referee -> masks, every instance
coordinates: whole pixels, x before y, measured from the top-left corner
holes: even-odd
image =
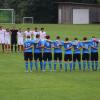
[[[13,29],[9,30],[11,31],[11,50],[13,53],[13,45],[15,48],[15,52],[17,52],[17,33],[18,31],[14,26]]]

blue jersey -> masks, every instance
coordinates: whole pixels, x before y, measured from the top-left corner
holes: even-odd
[[[42,51],[42,47],[41,46],[43,45],[43,41],[39,40],[37,41],[35,38],[34,43],[34,53],[41,53]]]
[[[81,52],[80,48],[82,47],[82,43],[80,42],[76,43],[78,44],[74,43],[73,44],[74,50],[74,54],[80,54]]]
[[[85,53],[90,53],[90,49],[91,45],[90,41],[86,41],[82,42],[83,52],[82,50],[83,55]]]
[[[52,52],[52,42],[50,41],[45,40],[43,43],[44,47],[44,52],[48,53]]]
[[[64,43],[65,54],[72,54],[72,49],[68,49],[71,48],[73,46],[72,43],[73,42],[67,42],[69,43]]]
[[[98,52],[99,42],[94,42],[96,41],[91,40],[91,52],[96,53],[94,52]]]
[[[53,42],[54,49],[54,53],[62,53],[62,47],[64,44],[64,42],[59,40],[57,40]]]
[[[32,40],[26,40],[24,43],[24,48],[26,48],[26,50],[23,51],[25,52],[32,52],[32,48],[30,48],[34,43]],[[27,49],[28,47],[29,49]]]

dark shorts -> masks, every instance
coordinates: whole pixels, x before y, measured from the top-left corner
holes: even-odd
[[[98,61],[98,52],[94,53],[91,53],[91,61]]]
[[[76,60],[81,61],[81,54],[73,54],[73,61],[76,62]]]
[[[29,52],[25,52],[24,55],[24,60],[26,61],[30,60],[31,62],[33,59],[33,54]]]
[[[57,60],[62,61],[62,53],[54,53],[54,60],[56,61]]]
[[[72,61],[72,54],[65,54],[64,57],[64,61]]]
[[[39,61],[42,61],[42,53],[34,53],[34,59],[36,62],[39,58]]]
[[[43,53],[43,60],[46,61],[48,60],[49,61],[53,60],[52,59],[52,53]]]
[[[88,53],[84,53],[82,56],[82,60],[84,60],[89,61],[90,59],[90,54]]]
[[[11,44],[14,45],[18,44],[17,43],[17,41],[15,40],[11,40]]]

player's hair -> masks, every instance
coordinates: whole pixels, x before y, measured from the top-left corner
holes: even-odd
[[[87,40],[87,37],[83,37],[83,40]]]
[[[9,28],[6,28],[6,31],[9,31]]]
[[[60,39],[60,36],[57,36],[56,39]]]
[[[38,34],[37,33],[36,38],[39,38],[41,36]]]
[[[27,30],[30,30],[30,28],[27,28]]]
[[[1,26],[0,26],[1,29],[3,27]]]
[[[39,28],[36,27],[33,29],[37,30]]]
[[[42,30],[44,30],[43,26],[41,29]]]
[[[76,38],[75,36],[74,40],[78,40],[77,36]]]
[[[50,39],[50,36],[48,35],[46,35],[46,39]]]
[[[30,36],[28,34],[27,38],[30,39]]]
[[[67,37],[66,36],[65,41],[68,41],[70,39]]]
[[[95,36],[92,36],[92,38],[95,38]]]

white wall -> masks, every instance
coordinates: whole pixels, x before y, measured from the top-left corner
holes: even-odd
[[[73,9],[73,24],[89,24],[89,9]]]

